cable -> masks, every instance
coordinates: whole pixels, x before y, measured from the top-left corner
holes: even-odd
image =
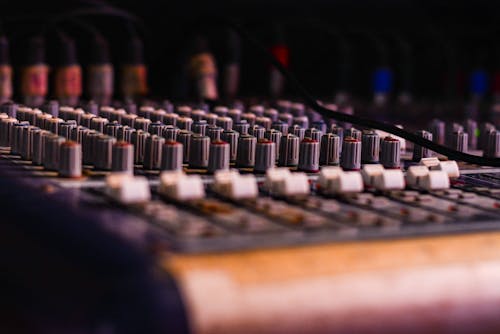
[[[474,164],[488,166],[500,167],[500,159],[496,158],[481,157],[457,151],[428,140],[390,124],[385,123],[352,115],[345,114],[331,110],[319,104],[316,100],[291,72],[286,69],[267,49],[264,45],[242,26],[240,24],[224,19],[220,19],[221,23],[228,26],[240,35],[240,37],[250,44],[265,58],[274,66],[278,69],[292,87],[303,98],[305,103],[326,119],[333,119],[344,122],[355,124],[363,127],[381,130],[405,139],[418,145],[424,147],[448,157],[448,158]]]

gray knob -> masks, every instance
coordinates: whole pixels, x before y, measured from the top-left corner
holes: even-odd
[[[248,134],[243,134],[239,136],[237,154],[237,159],[236,163],[238,167],[247,168],[254,167],[255,163],[255,156],[256,150],[257,138]]]
[[[299,137],[292,134],[288,134],[282,137],[280,141],[279,152],[278,165],[285,167],[293,167],[298,165],[299,157],[299,148],[300,142]]]
[[[245,121],[251,126],[255,125],[256,119],[256,118],[255,114],[251,113],[243,113],[240,119]]]
[[[60,107],[59,112],[59,117],[66,121],[70,120],[74,120],[78,123],[80,123],[82,115],[86,114],[85,113],[82,109],[76,109],[69,107]]]
[[[488,140],[488,144],[486,149],[484,153],[484,156],[491,158],[500,158],[500,131],[494,130],[489,132]]]
[[[141,117],[149,119],[151,118],[151,114],[154,112],[154,108],[150,106],[141,106],[138,111],[137,114],[140,118]]]
[[[126,111],[123,109],[114,109],[110,114],[108,120],[111,122],[117,122],[121,124],[121,119],[124,114],[126,114]]]
[[[352,127],[344,131],[344,136],[349,137],[351,137],[361,141],[362,137],[362,131],[359,130]]]
[[[459,132],[464,132],[464,128],[461,124],[453,122],[451,123],[447,123],[446,126],[446,144],[449,146],[454,147],[454,133]]]
[[[85,112],[91,113],[95,115],[97,115],[99,111],[99,107],[97,103],[93,101],[88,101],[85,105],[83,109],[85,110]]]
[[[249,130],[249,134],[257,138],[257,140],[264,138],[266,129],[264,128],[259,125],[253,125],[255,126],[251,126]]]
[[[162,150],[162,157],[161,170],[182,170],[183,156],[183,145],[177,141],[167,140],[163,146]]]
[[[414,145],[413,152],[413,161],[419,162],[422,158],[425,158],[431,157],[433,156],[432,151],[426,148],[422,147],[418,145]],[[424,130],[420,130],[415,133],[416,135],[428,140],[432,141],[433,140],[432,133]]]
[[[213,113],[217,115],[217,116],[221,116],[223,117],[227,115],[229,109],[227,107],[223,106],[217,106],[213,109]]]
[[[59,164],[58,172],[60,177],[73,178],[78,178],[82,176],[82,150],[81,145],[73,141],[65,141],[60,145]]]
[[[59,102],[56,100],[51,100],[49,101],[48,101],[41,106],[41,108],[43,112],[52,115],[50,116],[58,117],[59,111]]]
[[[30,160],[32,159],[33,137],[34,132],[40,130],[40,128],[39,127],[31,126],[26,126],[28,127],[23,127],[22,137],[22,145],[20,149],[20,155],[23,160]]]
[[[294,125],[292,128],[292,132],[295,136],[299,137],[299,140],[302,141],[304,139],[305,135],[305,128],[302,127],[298,125]]]
[[[207,129],[207,135],[211,140],[212,141],[221,140],[221,135],[223,131],[224,130],[220,127],[214,126],[209,126]]]
[[[147,138],[151,135],[149,133],[142,130],[138,130],[132,133],[132,139],[131,141],[134,147],[134,163],[138,164],[142,164],[144,160],[144,155],[146,147],[146,142]]]
[[[249,108],[249,112],[253,114],[258,117],[262,117],[264,114],[264,107],[261,105],[253,105]]]
[[[327,127],[326,123],[322,120],[318,120],[311,123],[311,128],[314,128],[319,130],[323,133],[326,133],[327,129]]]
[[[315,128],[310,128],[305,131],[305,138],[310,138],[315,140],[319,142],[321,139],[323,133],[319,130]]]
[[[467,147],[471,150],[473,150],[477,149],[477,143],[478,139],[477,135],[479,130],[477,122],[471,119],[467,119],[465,125],[465,131],[467,132],[469,141],[468,142],[469,147]]]
[[[206,135],[208,124],[205,120],[201,120],[193,123],[192,129],[193,133],[198,134],[204,136]]]
[[[150,118],[152,122],[157,122],[164,123],[164,118],[167,113],[165,110],[161,109],[156,109],[158,110],[155,110],[151,113]]]
[[[18,120],[14,118],[10,117],[8,118],[4,118],[0,120],[0,146],[3,147],[9,147],[10,145],[12,135],[13,125],[19,122],[18,121]]]
[[[46,129],[46,125],[45,125],[47,120],[52,118],[53,116],[49,114],[45,113],[41,113],[43,114],[38,114],[36,117],[35,125],[43,129]]]
[[[136,131],[134,128],[127,126],[123,126],[119,128],[117,134],[117,140],[120,141],[124,141],[130,143],[131,143],[132,139],[132,134]]]
[[[138,109],[136,104],[131,101],[126,101],[124,105],[124,109],[130,114],[137,114]],[[165,110],[165,107],[164,108]]]
[[[160,169],[162,157],[161,156],[162,152],[162,148],[165,142],[165,139],[161,137],[156,135],[151,135],[146,140],[146,145],[145,150],[144,161],[143,165],[145,169],[152,170]]]
[[[14,103],[9,101],[2,104],[1,103],[0,109],[0,113],[4,113],[8,115],[9,117],[16,118],[18,107],[18,105]]]
[[[96,150],[94,153],[94,165],[96,169],[105,170],[111,170],[112,166],[112,158],[113,146],[116,142],[116,138],[106,135],[99,135],[96,140],[96,147],[95,145]]]
[[[183,163],[188,163],[190,158],[190,148],[192,133],[188,131],[184,130],[180,130],[182,131],[179,131],[177,137],[177,141],[181,143],[183,146]]]
[[[279,114],[278,110],[272,108],[268,108],[264,110],[264,116],[270,118],[272,122],[276,122],[278,119]]]
[[[433,119],[430,124],[429,127],[429,132],[431,132],[432,133],[433,141],[441,145],[445,145],[445,122],[442,121],[438,119]]]
[[[307,116],[295,116],[293,120],[293,124],[296,125],[300,126],[300,127],[305,129],[309,128],[309,120]]]
[[[290,128],[293,124],[293,115],[289,113],[280,113],[279,116],[279,120],[284,123],[288,125]]]
[[[124,126],[128,126],[132,128],[134,128],[135,124],[135,120],[138,116],[134,114],[126,114],[121,116],[121,124]]]
[[[295,116],[303,116],[305,113],[305,108],[304,104],[300,103],[292,103],[290,107],[290,112]]]
[[[176,112],[179,116],[184,117],[189,117],[191,116],[192,108],[184,105],[185,106],[179,106],[176,108]]]
[[[343,142],[344,134],[344,129],[342,127],[338,126],[335,124],[333,124],[330,128],[330,133],[335,134],[338,136],[339,136],[341,143]]]
[[[232,130],[233,122],[232,118],[231,118],[227,116],[221,116],[216,119],[216,125],[224,130]]]
[[[33,134],[32,158],[32,160],[33,164],[37,165],[41,165],[43,164],[45,144],[45,141],[48,136],[52,135],[49,131],[43,130],[35,130]]]
[[[149,125],[152,123],[150,119],[145,118],[141,117],[138,117],[135,119],[134,126],[136,130],[141,130],[147,132],[149,128]]]
[[[71,133],[73,129],[77,127],[76,123],[73,121],[67,121],[59,124],[59,129],[58,131],[60,136],[64,137],[66,140],[70,140],[71,138]]]
[[[81,115],[81,116],[79,124],[88,128],[90,128],[91,124],[91,120],[96,117],[97,117],[96,115],[89,113],[88,113]]]
[[[112,147],[112,157],[111,170],[115,172],[120,172],[130,174],[132,175],[134,172],[134,146],[130,142],[122,141],[117,141]]]
[[[204,116],[204,120],[206,120],[208,125],[211,126],[215,126],[217,121],[218,115],[213,113],[208,113]]]
[[[235,124],[234,129],[236,131],[241,135],[246,134],[244,135],[248,134],[250,126],[248,122],[244,120],[241,120],[241,121]]]
[[[254,170],[259,173],[263,173],[267,171],[267,169],[275,167],[276,155],[276,148],[275,143],[270,140],[264,138],[258,140],[256,145],[255,164]]]
[[[235,162],[237,158],[238,141],[239,137],[239,133],[235,131],[231,130],[227,130],[229,131],[224,131],[221,136],[221,140],[222,140],[228,143],[230,147],[230,160],[231,162]]]
[[[99,109],[98,114],[98,116],[104,118],[109,119],[110,117],[111,112],[115,109],[114,108],[110,106],[103,106]]]
[[[307,137],[305,137],[300,144],[299,157],[298,169],[303,171],[310,172],[319,172],[319,143],[317,140]]]
[[[320,146],[320,165],[338,165],[340,160],[340,137],[337,135],[331,133],[327,133],[322,136]]]
[[[277,121],[272,124],[272,129],[276,130],[282,133],[283,136],[286,136],[288,133],[288,129],[289,127],[287,123],[281,121]]]
[[[104,129],[104,133],[107,135],[117,138],[119,129],[123,127],[123,126],[116,121],[113,121],[113,122],[106,124]]]
[[[148,132],[152,135],[162,136],[164,131],[166,127],[167,126],[159,122],[152,122],[149,127]]]
[[[190,144],[189,159],[189,166],[192,168],[208,168],[210,145],[210,139],[208,136],[192,135]],[[213,141],[220,141],[217,139]]]
[[[228,116],[232,119],[234,123],[240,122],[241,118],[242,112],[240,109],[234,108],[233,109],[229,109],[227,116]]]
[[[212,141],[210,145],[209,155],[208,170],[209,173],[213,173],[218,170],[229,170],[230,154],[230,144],[221,140]]]
[[[201,109],[194,109],[191,114],[191,118],[192,118],[194,122],[199,122],[197,121],[205,120],[206,111],[205,111]]]
[[[163,131],[163,137],[167,140],[171,140],[176,141],[177,139],[178,134],[180,130],[180,129],[172,125],[166,125]],[[182,130],[185,131],[187,130]]]
[[[478,144],[478,149],[482,149],[483,151],[487,149],[489,138],[489,133],[494,130],[495,130],[495,126],[491,123],[486,122],[481,124],[479,132],[480,132],[480,134]]]
[[[341,167],[346,170],[359,170],[361,166],[361,141],[353,137],[345,136],[342,145],[341,157],[340,162]]]
[[[179,117],[177,120],[176,126],[180,129],[182,130],[186,130],[191,131],[192,126],[193,122],[192,118],[188,117]]]
[[[108,119],[100,117],[95,117],[91,119],[90,125],[90,129],[103,133],[105,125],[109,123]]]
[[[362,141],[362,155],[361,159],[362,163],[367,164],[379,163],[380,142],[380,138],[378,134],[374,131],[367,131],[362,134],[361,143]]]
[[[46,170],[52,170],[56,171],[59,169],[59,165],[60,149],[61,145],[65,142],[64,138],[54,134],[52,134],[46,138],[44,142],[44,146],[43,165]]]
[[[78,126],[71,129],[71,134],[70,139],[80,144],[82,144],[85,132],[90,131],[88,128],[82,126]]]
[[[179,117],[179,115],[175,113],[168,113],[164,115],[164,119],[163,120],[164,124],[169,125],[176,126],[177,124],[177,120]]]
[[[279,152],[278,148],[280,147],[280,141],[282,137],[282,133],[279,131],[272,129],[270,129],[265,132],[264,138],[268,139],[274,142],[275,143],[276,151],[276,157],[278,160],[279,156]]]
[[[59,130],[59,125],[64,122],[64,120],[60,118],[49,118],[51,119],[47,119],[44,123],[45,125],[44,129],[49,131],[55,134],[58,134]]]
[[[264,128],[266,130],[270,129],[272,124],[272,120],[270,118],[263,116],[259,117],[258,116],[255,120],[255,124],[260,126]]]
[[[381,142],[380,163],[386,168],[400,168],[400,158],[401,142],[397,139],[390,136],[386,136]]]
[[[451,147],[458,151],[463,152],[467,152],[468,150],[468,134],[462,131],[454,132],[451,138]]]
[[[11,154],[15,155],[19,155],[22,144],[22,139],[23,128],[29,126],[29,122],[25,121],[22,121],[18,123],[14,123],[12,129],[10,142],[11,148]]]
[[[94,164],[94,159],[95,157],[97,137],[101,135],[100,133],[94,130],[89,130],[91,131],[84,131],[82,143],[82,146],[83,164],[87,165],[91,165]]]

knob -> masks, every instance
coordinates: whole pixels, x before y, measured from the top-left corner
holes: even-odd
[[[288,127],[291,127],[293,124],[293,115],[289,113],[280,113],[279,116],[279,120],[284,123],[288,125]]]
[[[109,123],[108,119],[100,117],[95,117],[91,119],[90,124],[90,129],[103,133],[105,125]]]
[[[189,162],[190,154],[190,148],[192,133],[188,131],[184,130],[182,130],[178,132],[177,137],[177,141],[181,143],[183,146],[183,163],[187,163]]]
[[[479,132],[480,132],[480,134],[478,144],[478,148],[483,150],[483,151],[487,149],[489,138],[489,133],[494,130],[495,130],[495,126],[491,123],[486,122],[481,124]]]
[[[261,173],[266,172],[269,168],[273,168],[275,166],[276,156],[276,150],[275,143],[267,139],[263,138],[258,140],[256,145],[255,164],[254,171]]]
[[[321,137],[320,150],[320,165],[338,165],[340,160],[340,138],[337,134],[327,133]]]
[[[18,107],[18,105],[14,103],[9,101],[9,102],[2,103],[0,106],[0,113],[4,113],[8,115],[9,117],[16,118]],[[58,106],[57,104],[57,108],[56,112],[58,110]]]
[[[105,170],[111,170],[112,166],[112,152],[113,146],[116,142],[116,138],[106,135],[100,135],[95,139],[96,141],[94,156],[94,165],[96,169]]]
[[[270,129],[272,124],[272,120],[270,118],[263,116],[259,117],[256,117],[255,122],[256,125],[260,125],[262,127],[266,130]]]
[[[433,156],[432,151],[426,148],[422,147],[418,145],[414,145],[413,152],[413,161],[419,162],[422,158],[428,158]],[[415,133],[416,135],[428,140],[432,141],[433,137],[432,133],[424,130],[420,130]]]
[[[450,123],[446,123],[446,137],[445,141],[448,146],[454,147],[454,134],[457,132],[464,132],[464,128],[461,124],[454,122]]]
[[[471,119],[467,119],[465,125],[465,131],[467,132],[468,136],[468,143],[469,147],[467,147],[471,150],[473,150],[477,149],[477,143],[478,139],[477,135],[479,130],[478,131],[478,126],[477,122]]]
[[[98,104],[93,101],[87,101],[89,102],[85,103],[84,108],[83,108],[85,112],[95,114],[93,115],[97,115],[99,110],[99,108]]]
[[[22,145],[20,149],[20,155],[23,160],[30,160],[32,159],[32,155],[33,137],[34,132],[40,130],[40,128],[35,126],[26,126],[28,127],[23,127],[22,137]]]
[[[221,135],[224,130],[220,127],[214,126],[209,126],[207,129],[207,135],[210,139],[212,141],[221,140]]]
[[[134,128],[137,130],[141,130],[147,132],[150,124],[152,123],[150,119],[145,118],[141,117],[137,117],[134,122]]]
[[[437,144],[444,145],[445,143],[445,122],[442,121],[438,119],[433,119],[430,124],[429,129],[429,133],[431,131],[434,142],[439,143]]]
[[[280,121],[276,121],[278,122],[273,122],[271,128],[278,131],[282,133],[283,136],[286,136],[288,133],[288,129],[289,127],[287,123]]]
[[[124,141],[117,141],[112,147],[112,157],[111,170],[114,172],[120,172],[132,175],[134,172],[134,146],[130,142]]]
[[[131,143],[132,139],[132,135],[136,130],[133,128],[129,126],[123,126],[119,128],[118,129],[117,136],[117,140]]]
[[[144,155],[146,147],[146,140],[150,135],[149,133],[142,130],[138,130],[134,132],[133,132],[131,137],[132,139],[131,141],[134,147],[134,163],[138,164],[142,164],[144,160]]]
[[[305,129],[298,125],[294,125],[292,128],[292,133],[299,138],[300,142],[301,141],[304,139],[305,135]]]
[[[295,125],[301,126],[300,127],[305,129],[309,128],[309,120],[307,116],[296,116],[298,117],[294,117],[293,122],[294,126]]]
[[[205,136],[207,131],[208,125],[208,124],[205,120],[201,120],[199,121],[195,121],[192,126],[192,129],[193,133]]]
[[[249,112],[253,114],[257,117],[262,117],[264,114],[264,107],[260,105],[254,105],[249,108]]]
[[[171,140],[176,141],[177,139],[178,134],[180,130],[180,129],[172,125],[166,125],[163,131],[163,137],[167,140]],[[185,131],[187,130],[182,130]]]
[[[47,130],[55,134],[58,134],[59,130],[59,124],[64,122],[64,120],[60,118],[49,118],[51,119],[47,119],[44,123],[44,127],[46,131]]]
[[[73,178],[78,178],[82,176],[82,149],[80,144],[73,141],[65,141],[60,145],[59,164],[58,172],[60,177]]]
[[[67,121],[59,124],[59,135],[63,137],[67,140],[70,140],[71,138],[71,133],[73,129],[77,127],[76,123],[73,121]]]
[[[390,136],[386,136],[381,142],[380,163],[386,168],[390,168],[394,169],[396,168],[400,168],[400,158],[401,142],[397,139]]]
[[[168,113],[164,115],[163,120],[164,124],[169,125],[176,126],[177,124],[177,120],[179,117],[179,115],[175,113]]]
[[[257,142],[257,138],[251,135],[247,134],[241,134],[238,140],[237,157],[236,166],[244,168],[249,168],[254,167],[255,163],[256,146]]]
[[[59,169],[59,165],[60,149],[61,145],[65,142],[64,138],[54,134],[46,137],[44,143],[43,165],[46,170],[52,170],[56,171]]]
[[[351,137],[361,141],[362,137],[362,131],[359,130],[355,128],[352,127],[344,131],[344,135],[347,137]]]
[[[209,153],[208,172],[213,173],[218,170],[229,170],[230,154],[230,144],[221,140],[211,141]]]
[[[30,123],[26,121],[20,121],[22,122],[14,123],[12,129],[10,142],[11,150],[11,154],[16,155],[20,154],[20,151],[22,143],[22,138],[23,128],[29,126]]]
[[[282,137],[282,133],[279,131],[272,129],[270,129],[266,131],[264,136],[265,138],[270,140],[275,143],[276,151],[276,159],[280,158],[279,157],[279,152],[278,148],[280,147],[280,141]]]
[[[128,126],[132,128],[134,128],[135,124],[135,120],[138,116],[134,114],[126,114],[121,116],[121,124],[124,126]]]
[[[494,130],[489,132],[488,140],[488,144],[486,149],[484,153],[484,156],[491,158],[500,158],[500,131]]]
[[[79,124],[88,128],[90,128],[91,122],[92,119],[98,116],[88,113],[86,113],[81,116]]]
[[[231,130],[233,125],[233,120],[229,117],[225,116],[221,116],[216,119],[216,125],[224,130]]]
[[[242,112],[241,110],[236,108],[231,108],[233,109],[229,109],[227,116],[228,116],[232,119],[234,123],[240,122],[241,118]]]
[[[305,113],[305,108],[304,104],[300,103],[292,103],[290,107],[290,112],[295,116],[303,116]]]
[[[160,169],[161,165],[162,157],[162,148],[165,142],[165,138],[155,135],[150,135],[146,140],[144,159],[143,165],[145,169],[152,170]]]
[[[237,158],[238,141],[239,137],[239,133],[235,131],[231,130],[227,130],[229,131],[224,131],[221,136],[221,140],[222,140],[228,143],[230,147],[230,160],[231,162],[235,162]]]
[[[380,142],[380,138],[378,134],[374,131],[367,131],[362,134],[361,143],[362,141],[362,155],[361,159],[362,163],[368,164],[377,163],[379,162]]]
[[[335,134],[338,136],[339,136],[341,143],[343,142],[344,134],[344,129],[341,127],[335,124],[333,124],[330,128],[330,133]]]
[[[216,121],[219,115],[211,113],[207,113],[204,118],[207,122],[208,125],[210,126],[210,125],[214,126],[216,125]]]
[[[315,128],[310,128],[305,131],[305,138],[310,138],[315,140],[319,142],[321,139],[323,133],[319,130]]]
[[[282,137],[280,141],[279,152],[278,165],[285,167],[293,167],[298,165],[299,157],[299,147],[300,141],[298,137],[290,133]]]
[[[123,126],[116,121],[114,121],[105,125],[104,132],[105,134],[116,138],[118,135],[118,133],[119,129],[123,127]]]
[[[224,117],[228,114],[228,108],[224,106],[217,106],[213,109],[213,113],[217,115],[217,116]]]
[[[278,110],[277,110],[273,108],[267,108],[266,110],[265,108],[263,115],[268,118],[271,119],[272,122],[276,122],[278,120],[278,116],[279,114]]]
[[[83,164],[90,165],[94,164],[94,160],[96,148],[95,146],[96,144],[96,140],[99,135],[101,135],[100,133],[94,130],[90,130],[88,131],[84,131],[82,139],[82,146]]]
[[[361,141],[353,137],[345,136],[342,145],[341,157],[340,162],[341,167],[345,170],[359,170],[361,166]]]
[[[259,125],[254,125],[249,128],[249,134],[257,138],[257,140],[261,139],[265,137],[265,133],[266,129],[263,127]]]
[[[14,118],[10,117],[8,118],[4,118],[0,120],[0,146],[3,147],[9,147],[10,145],[11,137],[12,135],[13,125],[18,123],[19,121]]]
[[[154,108],[150,106],[141,106],[138,111],[137,114],[140,118],[141,117],[149,119],[151,118],[151,114],[154,112]],[[108,116],[107,118],[109,118]]]
[[[311,123],[311,127],[317,129],[323,133],[326,133],[327,129],[327,127],[326,123],[322,120],[318,120]]]
[[[162,136],[166,125],[163,124],[159,122],[152,122],[149,127],[148,130],[148,132],[152,135]]]
[[[235,124],[234,129],[236,131],[241,135],[246,134],[248,134],[250,126],[248,122],[244,120],[241,120],[241,121]]]
[[[256,119],[256,118],[255,114],[251,113],[243,113],[240,119],[245,121],[251,126],[255,125]]]
[[[319,143],[317,140],[307,137],[305,137],[300,144],[298,169],[303,171],[310,172],[319,172]]]
[[[179,117],[177,120],[176,126],[180,129],[182,130],[186,130],[191,131],[192,126],[193,122],[192,118],[188,117]]]
[[[211,141],[209,136],[192,135],[190,143],[189,160],[189,166],[192,168],[207,168],[209,160],[210,141]],[[219,141],[219,139],[215,139],[214,141]]]
[[[167,113],[165,110],[161,109],[155,109],[151,114],[150,118],[152,122],[157,122],[164,123],[164,118]]]
[[[162,157],[161,170],[172,170],[170,171],[178,170],[182,170],[183,156],[183,145],[177,141],[167,140],[163,146],[162,151]]]
[[[41,165],[43,164],[45,144],[45,141],[48,136],[52,135],[49,131],[43,130],[35,130],[33,134],[32,157],[32,163],[35,165]]]
[[[191,118],[192,118],[194,122],[199,122],[197,121],[205,120],[206,111],[205,111],[201,109],[196,109],[191,112]]]
[[[468,134],[462,131],[454,132],[451,138],[451,147],[452,147],[456,150],[462,152],[467,152],[468,148]]]
[[[189,117],[191,116],[192,108],[184,105],[185,106],[179,106],[176,108],[176,112],[179,116],[184,117]]]
[[[82,126],[79,126],[72,128],[71,131],[70,139],[80,144],[82,144],[85,132],[90,131],[88,128]]]
[[[114,109],[110,114],[108,120],[111,122],[116,122],[121,123],[121,119],[124,114],[126,114],[126,111],[123,109]]]
[[[99,109],[98,116],[104,118],[109,119],[111,113],[114,109],[113,107],[109,106],[103,106]],[[61,117],[65,118],[62,116],[61,116]],[[70,112],[69,110],[68,112]],[[62,113],[62,110],[61,111]]]

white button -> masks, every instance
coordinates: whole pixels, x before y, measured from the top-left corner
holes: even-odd
[[[148,182],[146,178],[141,176],[133,176],[128,174],[114,173],[106,177],[106,194],[118,202],[125,204],[142,203],[150,200],[151,196]]]
[[[339,167],[323,167],[321,170],[318,181],[318,185],[321,191],[325,194],[333,194],[348,193],[359,192],[363,191],[363,182],[362,177],[360,173],[356,171],[345,172]]]
[[[179,201],[199,199],[205,197],[205,191],[202,179],[199,175],[187,175],[181,171],[174,171],[170,172],[162,172],[160,175],[160,186],[159,191],[161,194]]]
[[[242,199],[254,198],[258,196],[258,189],[256,180],[254,175],[251,174],[241,175],[235,170],[220,170],[215,173],[214,179],[214,190],[224,197],[230,198],[235,200]]]

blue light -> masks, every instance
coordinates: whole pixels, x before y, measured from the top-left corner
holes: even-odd
[[[386,68],[379,68],[374,71],[373,78],[373,87],[374,93],[389,93],[392,89],[392,72],[390,69]]]
[[[488,89],[488,79],[486,71],[482,70],[476,70],[471,73],[470,78],[470,87],[471,93],[479,95],[482,95],[486,93]]]

